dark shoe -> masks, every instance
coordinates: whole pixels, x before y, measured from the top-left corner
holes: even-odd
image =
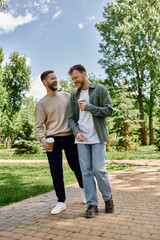
[[[112,195],[111,198],[107,201],[105,201],[105,213],[112,213],[114,210],[114,206],[112,198]]]
[[[98,207],[95,205],[89,205],[86,211],[85,216],[87,218],[91,218],[95,217],[95,216],[98,212]]]

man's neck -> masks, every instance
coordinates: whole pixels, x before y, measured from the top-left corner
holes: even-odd
[[[91,84],[91,83],[88,79],[88,77],[85,81],[83,86],[81,90],[85,90],[89,89],[89,88]]]
[[[47,96],[50,96],[51,97],[56,95],[57,93],[57,91],[48,90],[47,92]]]

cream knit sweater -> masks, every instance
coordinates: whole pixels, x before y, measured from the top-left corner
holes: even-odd
[[[68,121],[68,115],[69,107],[70,95],[69,93],[61,92],[56,92],[55,96],[46,96],[41,99],[37,104],[35,110],[35,133],[39,141],[43,142],[44,138],[48,136],[64,136],[71,135],[72,133],[71,129],[69,128]]]

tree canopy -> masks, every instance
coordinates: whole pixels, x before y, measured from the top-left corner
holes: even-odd
[[[105,70],[107,76],[106,81],[108,85],[117,88],[121,80],[125,78],[128,81],[130,89],[135,95],[139,104],[140,116],[142,123],[141,131],[142,135],[142,143],[147,144],[145,124],[144,121],[144,102],[147,97],[148,101],[148,106],[150,114],[150,132],[153,128],[153,110],[155,103],[155,95],[156,95],[160,80],[160,6],[159,1],[135,0],[136,1],[126,0],[118,0],[108,4],[104,8],[103,16],[104,20],[96,24],[96,26],[102,38],[100,45],[100,51],[103,55],[103,58],[99,60],[99,62]]]
[[[2,12],[6,10],[7,7],[8,9],[8,4],[6,0],[0,0],[0,12]]]

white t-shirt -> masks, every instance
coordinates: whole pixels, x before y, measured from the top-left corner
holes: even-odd
[[[95,128],[94,125],[92,115],[89,111],[81,111],[79,108],[79,117],[78,124],[79,128],[84,136],[85,136],[85,141],[83,142],[78,142],[76,138],[75,140],[75,143],[86,144],[93,144],[100,143],[100,141]],[[81,90],[79,99],[85,99],[87,104],[88,102],[89,104],[89,94],[88,89],[86,90]]]

